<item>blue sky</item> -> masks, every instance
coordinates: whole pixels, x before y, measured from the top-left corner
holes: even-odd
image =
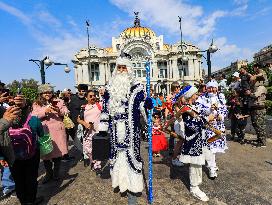
[[[226,66],[238,59],[247,59],[251,60],[254,53],[263,47],[272,43],[272,0],[266,0],[159,0],[52,0],[0,0],[0,23],[1,75],[0,80],[7,83],[15,79],[19,80],[23,78],[27,79],[32,78],[40,81],[40,75],[37,65],[28,61],[30,59],[41,59],[47,55],[56,62],[67,63],[72,68],[71,60],[75,52],[87,45],[85,22],[87,18],[91,23],[91,43],[103,47],[111,47],[111,36],[117,36],[126,28],[133,25],[133,11],[139,11],[142,25],[152,28],[157,35],[164,35],[165,43],[175,43],[179,41],[179,30],[178,15],[183,17],[182,25],[185,41],[194,43],[202,49],[206,49],[213,38],[220,50],[212,56],[212,64],[213,70]],[[73,69],[69,74],[63,73],[64,66],[51,66],[46,72],[46,80],[60,89],[67,87],[73,87],[75,83]]]

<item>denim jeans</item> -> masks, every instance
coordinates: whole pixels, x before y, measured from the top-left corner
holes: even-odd
[[[3,193],[4,195],[7,194],[12,191],[15,190],[15,183],[11,175],[11,173],[9,167],[3,167],[1,170],[1,178],[3,190]]]
[[[127,194],[128,200],[128,205],[137,205],[137,197],[134,195],[130,193]]]

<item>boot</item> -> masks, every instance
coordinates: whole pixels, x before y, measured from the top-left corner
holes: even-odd
[[[49,160],[44,160],[43,163],[44,161],[44,165],[46,172],[46,174],[42,181],[42,184],[45,184],[49,182],[53,177],[52,162]]]
[[[208,201],[209,201],[209,199],[206,194],[202,191],[200,190],[198,186],[191,186],[190,189],[191,194],[198,199],[205,202]]]
[[[213,180],[216,178],[217,178],[217,173],[215,168],[211,168],[213,169],[209,168],[209,178]]]
[[[86,167],[90,166],[90,160],[88,159],[84,159],[84,167]]]
[[[53,179],[57,181],[58,180],[60,179],[59,172],[60,172],[61,158],[55,158],[57,159],[53,159],[54,163],[53,175]]]

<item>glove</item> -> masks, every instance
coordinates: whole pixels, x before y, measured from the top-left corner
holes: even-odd
[[[148,97],[145,99],[145,105],[143,106],[147,109],[149,109],[149,110],[154,108],[154,107],[153,103],[152,98]]]

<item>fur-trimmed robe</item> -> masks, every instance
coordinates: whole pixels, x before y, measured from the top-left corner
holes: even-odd
[[[142,161],[140,154],[140,116],[144,103],[144,88],[139,82],[131,86],[130,92],[127,96],[125,101],[122,101],[122,105],[119,109],[118,112],[113,115],[109,113],[110,94],[106,91],[103,98],[103,105],[100,124],[100,131],[109,131],[110,133],[111,144],[110,159],[111,170],[112,186],[114,188],[119,187],[120,192],[131,191],[129,192],[137,193],[142,192],[143,188]]]

